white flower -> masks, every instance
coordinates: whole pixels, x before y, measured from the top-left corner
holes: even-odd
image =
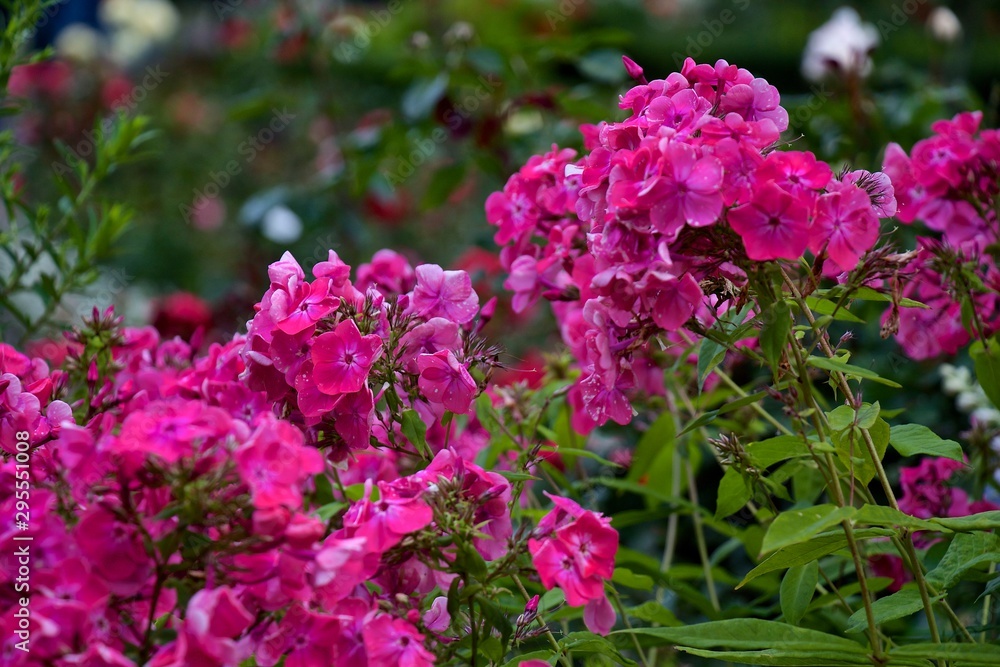
[[[872,65],[869,55],[879,42],[878,30],[872,23],[863,23],[855,10],[849,7],[841,7],[835,11],[831,19],[810,34],[803,56],[802,71],[804,77],[812,81],[818,81],[831,73],[841,75],[850,72],[866,77],[871,71]]]
[[[79,23],[74,23],[67,26],[60,31],[55,41],[55,50],[61,56],[82,62],[90,62],[96,60],[104,50],[103,38],[101,34],[93,28],[85,24]]]
[[[263,217],[261,230],[263,235],[273,242],[281,244],[294,242],[301,236],[303,225],[300,218],[290,209],[283,205],[277,205],[268,210]]]
[[[972,384],[971,374],[968,368],[964,367],[959,367],[949,364],[942,364],[940,368],[940,373],[942,377],[942,385],[945,392],[949,394],[957,394],[970,388]]]
[[[962,34],[962,26],[957,16],[948,7],[937,7],[931,13],[927,20],[927,26],[932,36],[936,39],[942,42],[949,43],[955,41]]]

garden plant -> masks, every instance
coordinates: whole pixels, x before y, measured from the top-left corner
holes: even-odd
[[[880,145],[881,169],[822,157],[798,143],[777,88],[739,65],[686,57],[673,71],[651,72],[618,53],[624,87],[596,102],[603,116],[504,172],[502,186],[477,202],[497,285],[482,284],[480,266],[423,262],[407,247],[384,248],[354,263],[331,242],[311,257],[283,250],[252,267],[262,288],[247,300],[239,328],[172,335],[91,303],[60,320],[67,299],[86,290],[142,208],[115,195],[121,174],[158,158],[153,120],[122,109],[98,113],[89,156],[56,139],[50,144],[64,170],[24,172],[24,134],[0,132],[3,341],[0,345],[0,580],[0,666],[359,667],[606,665],[1000,666],[1000,511],[995,440],[1000,424],[1000,136],[975,109],[937,119],[912,145]],[[0,70],[3,114],[24,112],[23,77],[52,62],[24,44],[49,2],[7,2]],[[950,407],[958,393],[962,426],[927,424],[915,378],[930,371],[945,377],[933,400]],[[551,318],[555,333],[525,362],[513,328],[533,317]],[[438,204],[449,202],[472,167],[428,185]]]

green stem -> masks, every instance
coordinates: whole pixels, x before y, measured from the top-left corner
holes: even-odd
[[[903,544],[914,565],[912,570],[924,608],[933,643],[941,643],[940,637],[927,584],[909,532],[903,535]],[[884,492],[891,508],[899,512],[899,506],[875,445],[868,429],[861,429],[863,439]],[[795,284],[783,269],[781,269],[785,281],[807,320],[818,338],[820,347],[825,355],[832,359],[835,355],[825,332],[818,329],[813,314]],[[833,371],[830,375],[847,398],[851,399],[853,395],[844,373]]]
[[[703,568],[708,595],[713,608],[717,613],[721,610],[709,561],[700,512],[694,511],[692,515],[697,545]],[[696,481],[694,476],[693,467],[688,457],[682,457],[688,481],[688,492],[690,501],[695,508],[700,507],[698,498]]]

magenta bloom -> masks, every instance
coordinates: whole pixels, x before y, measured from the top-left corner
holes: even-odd
[[[701,289],[694,277],[689,272],[679,277],[651,272],[647,275],[645,288],[642,294],[643,301],[650,310],[655,324],[667,331],[675,331],[681,328],[693,315],[703,296]]]
[[[614,623],[614,613],[607,603],[604,593],[604,581],[612,577],[619,539],[617,531],[610,527],[608,520],[593,512],[584,510],[571,501],[550,496],[558,506],[540,521],[535,534],[540,537],[529,539],[528,547],[543,585],[549,590],[557,586],[564,591],[569,606],[587,605],[585,620],[592,631],[606,633]]]
[[[321,472],[325,466],[318,450],[303,446],[304,438],[300,430],[289,423],[272,418],[262,423],[247,442],[236,451],[235,455],[238,471],[250,488],[254,505],[258,510],[283,506],[294,508],[300,507],[302,503],[302,484],[312,476]]]
[[[470,276],[464,271],[444,271],[440,266],[424,264],[416,268],[417,283],[412,294],[412,307],[416,315],[424,318],[443,317],[460,324],[468,323],[478,311],[479,299],[472,287]]]
[[[311,350],[313,365],[313,377],[318,388],[324,393],[331,395],[357,392],[365,385],[371,367],[382,351],[382,339],[374,333],[363,337],[353,319],[343,320],[332,332],[325,333],[316,338]]]
[[[831,190],[818,199],[810,246],[814,253],[818,253],[824,245],[831,260],[843,271],[849,271],[855,268],[861,255],[873,246],[879,234],[879,223],[872,209],[871,200],[866,192],[852,184],[831,183]]]
[[[654,187],[659,199],[650,212],[650,219],[655,227],[668,234],[677,229],[684,223],[697,227],[713,224],[719,217],[723,203],[720,191],[723,178],[722,164],[712,156],[702,157],[694,147],[680,142],[668,142],[663,153],[666,161],[661,181]]]
[[[758,261],[799,258],[808,246],[810,227],[807,208],[786,192],[773,183],[767,183],[756,191],[751,202],[733,209],[729,212],[728,219],[731,226],[743,238],[748,258]]]
[[[423,646],[424,635],[420,634],[414,626],[405,620],[392,618],[384,613],[365,623],[363,633],[368,662],[368,667],[432,667],[434,663],[434,655]]]
[[[309,287],[309,291],[304,293],[299,303],[289,310],[287,315],[276,323],[277,328],[287,334],[294,335],[311,327],[323,317],[334,311],[339,305],[340,301],[337,297],[329,295],[330,281],[327,277],[315,280]]]
[[[432,509],[421,499],[424,489],[406,478],[389,484],[379,481],[380,500],[370,501],[371,481],[366,482],[365,497],[350,507],[344,517],[344,525],[350,533],[350,537],[363,537],[367,539],[366,546],[369,551],[380,554],[399,543],[406,534],[420,530],[430,524],[433,519]]]
[[[420,373],[418,386],[430,402],[441,404],[448,410],[457,414],[463,414],[468,411],[478,388],[475,381],[450,350],[443,350],[432,354],[423,354],[418,357],[417,364]]]
[[[96,505],[84,513],[74,532],[76,542],[84,556],[91,564],[96,575],[101,578],[113,593],[123,596],[135,595],[143,588],[152,572],[152,562],[145,550],[140,534],[135,527],[118,521],[111,512]]]

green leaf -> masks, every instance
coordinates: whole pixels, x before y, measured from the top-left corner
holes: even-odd
[[[790,331],[792,321],[789,305],[783,300],[778,300],[766,312],[767,317],[759,335],[759,344],[764,355],[774,373],[778,372],[787,341],[787,337]]]
[[[652,601],[648,601],[639,606],[626,609],[627,614],[634,618],[648,622],[670,627],[679,627],[684,624],[677,619],[673,612],[656,602]]]
[[[892,302],[892,296],[878,292],[870,287],[863,286],[857,288],[851,293],[850,298],[859,300],[879,302]],[[913,299],[903,297],[899,301],[899,305],[905,307],[927,309],[931,307]]]
[[[846,547],[848,542],[842,531],[820,534],[806,542],[789,546],[775,552],[766,558],[750,571],[735,588],[740,588],[757,578],[771,572],[805,564],[823,557]],[[895,531],[879,528],[855,530],[855,539],[860,540],[881,537],[887,537],[893,535]]]
[[[403,412],[402,417],[401,430],[404,437],[416,447],[419,453],[429,460],[432,457],[426,441],[426,434],[427,428],[416,411],[410,409]]]
[[[719,486],[715,516],[720,519],[730,516],[741,509],[752,497],[752,489],[740,471],[731,466],[726,469]]]
[[[851,428],[845,431],[834,434],[832,438],[836,447],[838,456],[845,469],[852,471],[855,478],[865,485],[869,484],[876,474],[877,468],[872,458],[861,432],[858,428]],[[868,431],[880,460],[883,458],[889,443],[890,429],[887,423],[879,418]]]
[[[1000,589],[1000,573],[990,581],[976,600],[977,604],[983,597],[992,595]]]
[[[650,425],[640,439],[636,447],[631,466],[625,479],[636,482],[648,472],[654,461],[664,454],[671,455],[675,437],[675,423],[671,414],[665,411]],[[663,479],[670,479],[669,475]],[[679,489],[674,491],[680,493]]]
[[[841,372],[850,378],[871,380],[894,388],[901,388],[901,385],[893,381],[883,378],[873,371],[849,364],[837,359],[832,359],[824,357],[810,356],[807,360],[807,364],[816,368],[832,372]]]
[[[559,645],[566,650],[576,653],[599,655],[612,659],[620,665],[635,666],[635,662],[623,656],[615,646],[607,638],[588,632],[572,632],[559,641]]]
[[[846,405],[842,405],[826,414],[832,430],[837,431],[842,431],[854,425],[866,429],[871,428],[879,417],[880,406],[878,402],[874,404],[863,403],[858,410]]]
[[[827,299],[811,296],[806,298],[806,304],[814,313],[832,316],[835,320],[852,322],[857,323],[864,323],[864,320],[851,313],[843,304],[838,309],[836,303]]]
[[[495,471],[510,482],[523,481],[540,480],[541,478],[524,472],[499,470]]]
[[[408,119],[413,120],[426,117],[447,91],[449,78],[448,74],[442,72],[432,79],[423,79],[416,82],[404,93],[402,100],[402,109],[404,114]]]
[[[767,392],[761,391],[728,402],[716,409],[705,412],[692,422],[688,423],[686,427],[676,436],[679,437],[697,429],[710,423],[718,416],[755,403],[759,403],[763,398],[767,396]]]
[[[778,648],[756,651],[718,651],[681,647],[677,647],[680,651],[701,657],[722,661],[728,663],[793,667],[853,667],[863,665],[871,665],[871,661],[860,656],[845,655],[837,650],[814,649],[798,650],[783,646]]]
[[[903,456],[911,456],[919,454],[949,458],[959,461],[963,461],[963,452],[960,444],[952,440],[946,440],[941,438],[927,427],[917,424],[893,425],[890,430],[890,443],[896,451]]]
[[[521,654],[518,655],[510,661],[503,663],[502,667],[519,667],[524,661],[534,660],[549,661],[558,654],[551,650],[540,650]]]
[[[866,504],[860,508],[853,519],[857,524],[891,527],[895,527],[908,530],[924,530],[941,531],[942,527],[926,520],[911,516],[893,508],[878,505]]]
[[[923,603],[919,591],[915,585],[908,585],[895,593],[875,600],[871,606],[876,625],[881,625],[889,621],[907,617],[923,609]],[[854,613],[848,618],[845,632],[852,633],[859,633],[864,632],[869,628],[865,609],[861,608]],[[932,601],[940,600],[944,596],[939,596]]]
[[[744,618],[709,622],[674,628],[665,627],[655,628],[638,628],[618,631],[611,634],[635,634],[652,639],[652,645],[671,645],[701,649],[722,649],[748,651],[769,651],[779,648],[790,651],[808,651],[840,653],[846,661],[854,656],[865,657],[867,652],[865,648],[849,639],[815,630],[797,627],[783,622]]]
[[[857,510],[852,507],[839,507],[829,504],[812,507],[786,511],[776,517],[768,529],[762,544],[762,553],[767,553],[808,540],[834,525],[852,517]]]
[[[753,461],[755,466],[763,470],[778,462],[793,458],[806,457],[811,456],[808,448],[801,438],[796,436],[783,435],[765,440],[748,444],[745,449]]]
[[[612,468],[622,468],[621,464],[615,463],[591,451],[584,449],[564,447],[558,447],[555,451],[564,456],[574,456],[587,458],[596,461],[602,465]]]
[[[954,661],[961,665],[990,665],[994,667],[999,663],[1000,648],[996,644],[944,643],[921,643],[902,646],[891,649],[889,655],[894,663],[896,658],[906,659],[913,658],[917,659]]]
[[[957,532],[986,531],[1000,529],[1000,511],[994,510],[961,517],[945,518],[933,518],[928,520],[947,529]]]
[[[991,533],[974,532],[976,533],[960,533],[955,536],[938,565],[926,575],[926,580],[937,589],[949,589],[960,580],[966,572],[983,564],[1000,561],[1000,537]]]
[[[994,405],[1000,408],[1000,345],[995,338],[990,338],[985,346],[982,341],[975,341],[969,348],[970,355],[973,361],[976,377],[984,392]]]
[[[782,613],[786,622],[797,626],[804,615],[811,601],[819,579],[819,566],[817,561],[813,561],[804,565],[789,568],[782,580],[780,588],[780,602]]]
[[[320,507],[315,511],[316,515],[323,521],[328,521],[342,510],[348,507],[350,503],[333,501]]]
[[[612,582],[638,590],[648,591],[653,589],[654,583],[653,579],[648,576],[634,573],[630,569],[621,567],[615,567],[612,578]]]
[[[500,640],[501,646],[497,647],[497,654],[492,659],[494,663],[498,661],[503,657],[504,653],[502,646],[506,646],[514,630],[510,622],[506,613],[495,603],[483,596],[477,596],[476,602],[480,608],[483,616],[492,628],[484,628],[484,635],[491,635],[491,629],[496,629],[501,635]]]
[[[701,342],[698,354],[698,386],[700,391],[707,377],[721,361],[725,358],[726,348],[720,344],[708,338],[704,338]]]

